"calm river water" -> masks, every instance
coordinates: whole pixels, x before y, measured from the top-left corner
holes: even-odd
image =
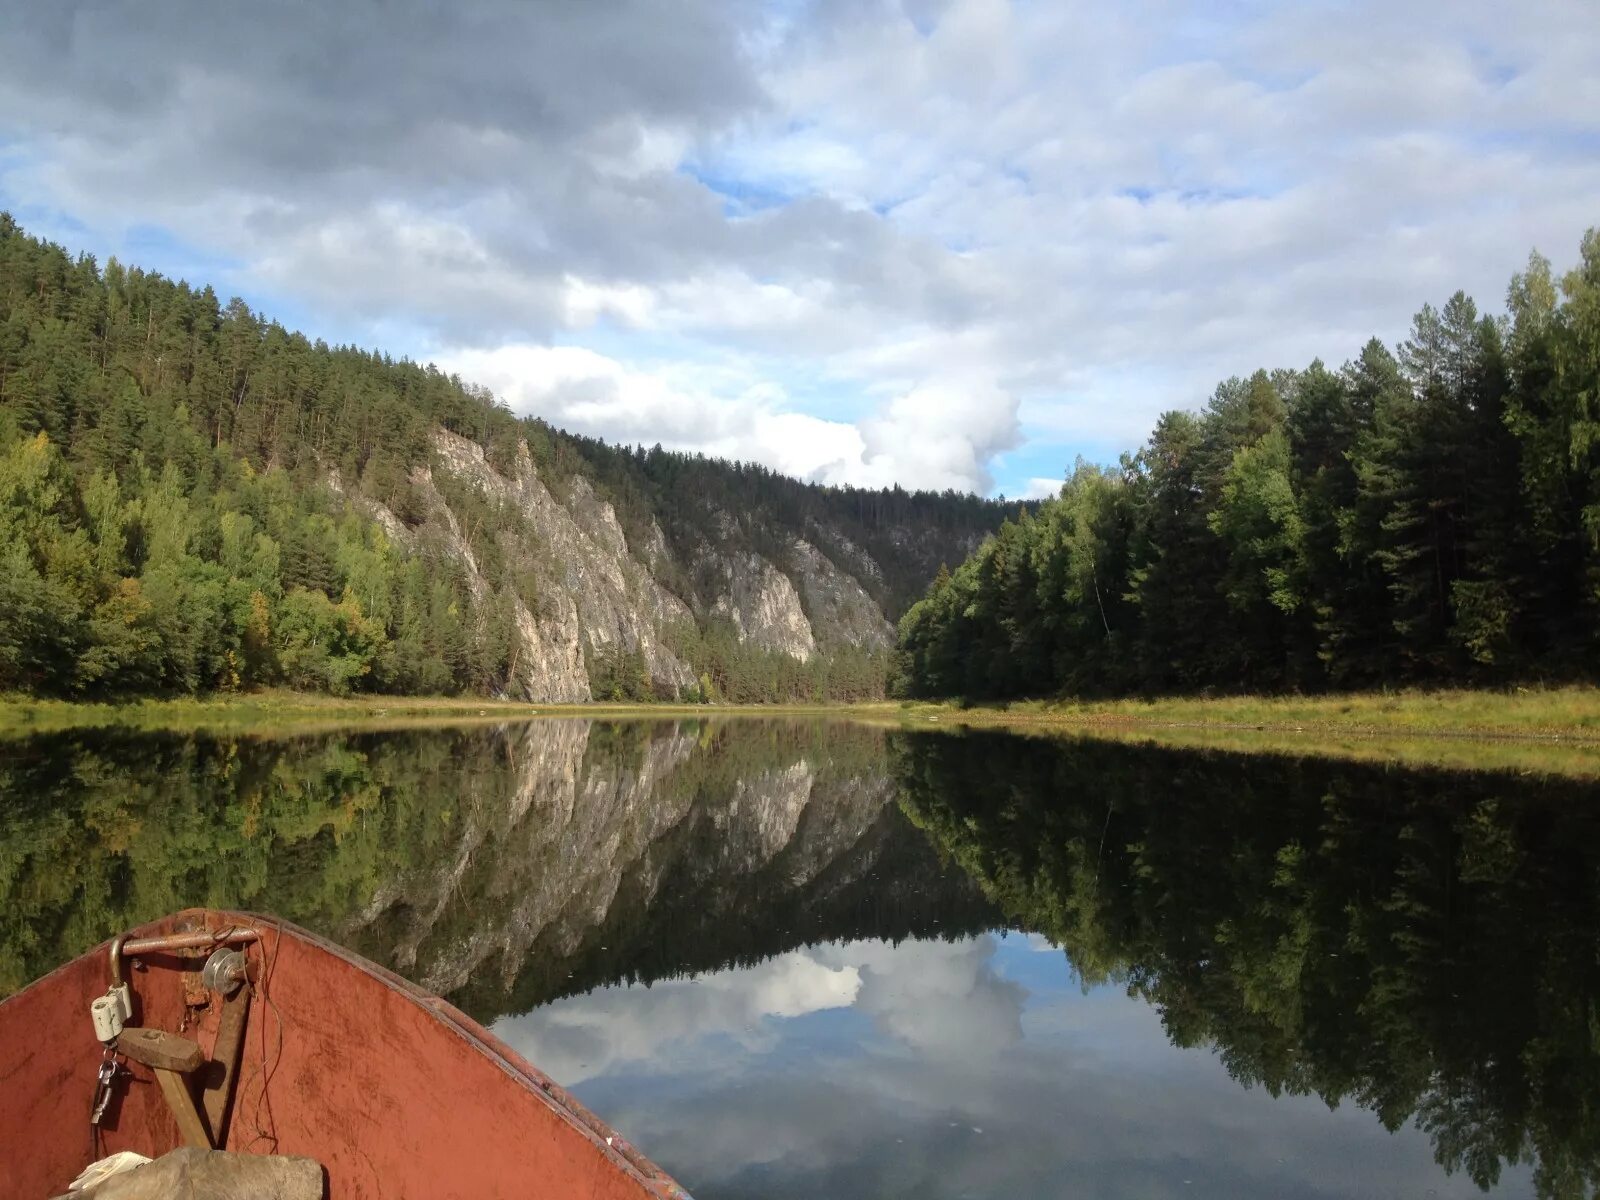
[[[905,734],[820,722],[559,722],[271,738],[90,732],[0,742],[0,996],[125,926],[199,903],[270,911],[324,933],[454,999],[614,1124],[702,1200],[739,1197],[1320,1197],[1589,1195],[1600,1178],[1600,814],[1586,783],[983,734]]]

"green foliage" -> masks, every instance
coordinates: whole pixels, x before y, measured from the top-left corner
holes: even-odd
[[[1076,468],[1057,498],[999,530],[946,579],[939,579],[902,619],[892,684],[904,696],[990,698],[1341,688],[1519,680],[1593,680],[1600,671],[1600,242],[1599,230],[1584,238],[1580,265],[1556,286],[1548,262],[1535,255],[1508,290],[1509,320],[1484,318],[1464,293],[1420,311],[1396,355],[1375,340],[1338,373],[1321,364],[1224,382],[1201,414],[1167,413],[1143,449],[1114,472]]]
[[[741,639],[734,625],[725,619],[712,618],[703,629],[684,622],[666,630],[666,643],[675,653],[700,671],[696,682],[681,699],[688,702],[744,704],[854,702],[883,698],[888,657],[887,653],[848,645],[821,649],[804,662],[785,653],[759,647]]]
[[[599,701],[619,703],[636,703],[656,699],[646,656],[642,647],[637,644],[630,648],[615,640],[589,655],[587,667],[593,698]]]
[[[1260,615],[1266,607],[1292,614],[1304,604],[1304,550],[1305,526],[1290,479],[1289,444],[1282,427],[1269,430],[1259,440],[1237,451],[1224,479],[1217,508],[1208,515],[1208,526],[1226,544],[1229,573],[1224,582],[1224,594],[1233,608],[1245,615]]]
[[[334,604],[322,593],[297,587],[285,597],[278,622],[276,652],[285,678],[293,686],[308,690],[325,690],[335,695],[348,695],[355,682],[371,672],[374,659],[382,651],[386,638],[380,625],[363,615],[359,605],[349,593],[340,604]]]
[[[438,372],[349,349],[329,349],[262,321],[238,301],[220,307],[215,295],[111,262],[104,268],[23,236],[8,217],[0,222],[0,527],[0,687],[45,694],[102,696],[207,692],[282,683],[341,694],[358,689],[443,692],[498,690],[506,680],[511,636],[501,604],[476,602],[464,578],[397,551],[379,528],[325,482],[334,468],[405,514],[407,472],[425,459],[431,425],[511,421],[505,413]]]

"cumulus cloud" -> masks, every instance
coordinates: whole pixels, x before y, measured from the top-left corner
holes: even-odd
[[[590,402],[588,432],[737,453],[822,479],[988,488],[996,456],[1024,439],[1066,463],[1083,447],[1136,443],[1161,408],[1199,403],[1225,375],[1352,354],[1369,335],[1400,336],[1416,306],[1463,287],[1491,307],[1530,247],[1569,257],[1600,196],[1600,32],[1589,0],[1533,0],[1508,24],[1500,4],[1358,1],[1338,6],[1241,5],[1202,17],[1167,0],[1094,8],[987,0],[816,0],[796,7],[735,0],[538,6],[495,0],[440,6],[420,0],[279,6],[60,0],[0,11],[9,67],[0,77],[0,201],[89,249],[116,249],[129,231],[153,228],[227,263],[223,287],[278,296],[343,329],[411,332],[393,351],[450,358],[538,349],[562,352],[533,366],[573,365],[572,348],[603,354],[614,392],[638,398],[651,386],[707,411],[643,430],[648,403]],[[501,385],[554,403],[555,384],[519,378]]]
[[[861,423],[866,482],[885,485],[909,477],[934,487],[970,486],[971,481],[987,478],[986,463],[996,454],[1016,446],[1020,440],[1016,401],[993,383],[976,381],[965,384],[936,382],[918,386],[886,403],[882,409]]]
[[[897,482],[936,489],[985,490],[989,482],[988,460],[1019,442],[1016,401],[988,383],[919,385],[879,403],[871,414],[858,422],[824,419],[796,410],[787,392],[753,367],[664,361],[637,367],[580,346],[516,344],[485,350],[458,350],[440,357],[442,367],[488,386],[519,414],[539,416],[560,427],[632,444],[654,445],[764,463],[795,477],[831,484],[887,486]]]

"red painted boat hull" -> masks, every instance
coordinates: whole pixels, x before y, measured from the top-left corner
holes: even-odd
[[[259,977],[248,1015],[226,1150],[307,1155],[325,1166],[331,1198],[582,1196],[596,1200],[687,1200],[686,1193],[578,1102],[465,1014],[376,965],[287,922],[249,914],[194,909],[131,931],[134,937],[161,937],[185,929],[250,925],[261,937],[247,952]],[[46,976],[0,1004],[0,1196],[22,1200],[59,1195],[90,1159],[89,1115],[102,1049],[92,1029],[89,1005],[109,987],[108,943]],[[183,972],[198,970],[199,959],[156,952],[127,973],[137,998],[132,1023],[184,1034],[210,1052],[220,1016],[220,998],[195,1008],[192,980],[187,999]],[[102,1127],[101,1154],[127,1149],[154,1157],[180,1144],[178,1129],[148,1068],[129,1062],[133,1075],[119,1084]]]

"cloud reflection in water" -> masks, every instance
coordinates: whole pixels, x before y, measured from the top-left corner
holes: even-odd
[[[1175,1049],[1152,1009],[1113,986],[1082,990],[1060,952],[1041,953],[1040,939],[991,935],[954,942],[869,940],[827,944],[778,955],[758,965],[656,984],[601,988],[498,1023],[495,1031],[617,1126],[703,1200],[731,1197],[1238,1197],[1480,1196],[1469,1179],[1447,1176],[1434,1164],[1427,1137],[1410,1128],[1390,1136],[1370,1114],[1349,1105],[1331,1111],[1315,1097],[1279,1097],[1237,1085],[1210,1051]],[[1530,1195],[1527,1170],[1507,1169],[1495,1195]]]

